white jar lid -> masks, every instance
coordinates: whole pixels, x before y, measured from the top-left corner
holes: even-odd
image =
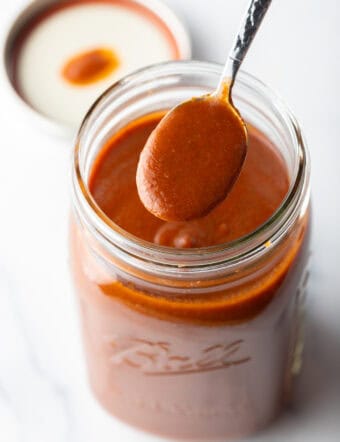
[[[61,2],[57,0],[37,0],[32,2],[16,17],[9,30],[4,48],[5,74],[10,86],[22,107],[42,123],[63,133],[74,133],[80,124],[86,112],[95,100],[111,85],[126,75],[145,66],[165,61],[180,59],[187,59],[191,57],[191,43],[187,30],[172,11],[159,0],[70,0]]]

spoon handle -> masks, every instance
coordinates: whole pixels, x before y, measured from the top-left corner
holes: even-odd
[[[223,96],[225,93],[225,89],[226,85],[229,86],[229,96],[234,83],[236,75],[245,56],[253,40],[270,5],[272,0],[251,0],[246,14],[242,22],[238,34],[227,59],[217,92],[217,94]]]

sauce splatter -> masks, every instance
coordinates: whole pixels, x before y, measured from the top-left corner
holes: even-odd
[[[119,58],[112,49],[106,48],[97,48],[76,55],[66,62],[62,70],[62,76],[69,84],[80,86],[85,86],[100,81],[108,76],[119,67],[120,63]]]

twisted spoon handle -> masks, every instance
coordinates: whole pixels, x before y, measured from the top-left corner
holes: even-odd
[[[245,56],[259,28],[272,0],[251,0],[246,14],[241,24],[238,34],[230,52],[217,90],[217,95],[223,96],[225,93],[225,88],[227,84],[229,87],[229,96],[234,83],[236,75]]]

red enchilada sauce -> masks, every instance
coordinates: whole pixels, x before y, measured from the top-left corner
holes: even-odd
[[[210,95],[192,99],[182,103],[173,109],[161,120],[148,139],[141,153],[137,169],[136,179],[139,196],[146,209],[159,218],[169,221],[186,221],[198,218],[208,213],[225,198],[232,188],[239,174],[247,152],[247,134],[245,125],[238,112],[227,99],[229,90],[226,85],[224,97],[217,97]]]
[[[102,150],[95,162],[89,182],[90,191],[101,209],[116,223],[125,230],[142,239],[162,245],[176,247],[202,247],[229,242],[252,232],[269,218],[279,206],[287,193],[289,185],[288,174],[284,162],[275,151],[269,140],[253,127],[249,126],[249,145],[247,157],[239,177],[228,197],[205,217],[188,222],[165,222],[151,214],[142,204],[138,195],[135,177],[139,156],[150,134],[158,124],[162,115],[148,115],[130,124],[113,137]]]
[[[137,237],[160,245],[181,248],[203,247],[225,243],[249,234],[270,218],[282,202],[289,189],[289,180],[286,166],[268,139],[252,126],[248,126],[249,138],[248,154],[239,177],[227,198],[223,201],[205,217],[188,222],[165,222],[151,214],[144,206],[139,198],[135,178],[137,165],[140,153],[151,132],[158,124],[164,114],[151,114],[131,123],[111,138],[95,160],[89,182],[89,188],[96,202],[109,218],[122,228]],[[283,258],[273,274],[268,278],[258,282],[255,286],[247,286],[238,291],[232,291],[232,297],[226,292],[210,293],[208,298],[205,293],[200,297],[196,292],[192,300],[188,294],[183,303],[183,298],[174,296],[169,298],[153,297],[117,282],[102,285],[101,289],[105,294],[119,299],[139,310],[158,317],[204,323],[239,322],[255,316],[268,305],[289,269],[302,241],[303,234],[300,239]]]
[[[268,245],[267,253],[249,266],[243,266],[233,273],[215,274],[208,279],[192,278],[188,281],[151,276],[146,272],[110,254],[104,260],[108,265],[104,266],[96,254],[97,246],[75,223],[71,232],[73,274],[80,300],[84,338],[91,385],[98,399],[110,413],[132,424],[152,432],[176,438],[201,438],[208,440],[231,438],[247,435],[263,427],[276,416],[290,387],[292,366],[299,327],[299,302],[304,290],[305,278],[301,279],[307,259],[308,241],[304,241],[307,222],[305,215],[278,245]],[[239,177],[227,198],[204,217],[188,222],[165,222],[149,213],[139,199],[135,177],[139,156],[150,134],[164,114],[151,114],[131,123],[113,136],[102,149],[93,163],[88,185],[94,199],[106,215],[123,229],[139,238],[162,245],[180,248],[211,246],[231,241],[250,233],[269,219],[285,198],[289,187],[289,176],[284,162],[268,139],[252,126],[248,126],[248,153]],[[107,252],[100,248],[100,257]]]
[[[97,48],[76,55],[66,62],[62,70],[62,75],[65,80],[71,84],[81,86],[92,84],[105,78],[111,74],[115,70],[119,67],[119,59],[112,49],[104,48]]]

